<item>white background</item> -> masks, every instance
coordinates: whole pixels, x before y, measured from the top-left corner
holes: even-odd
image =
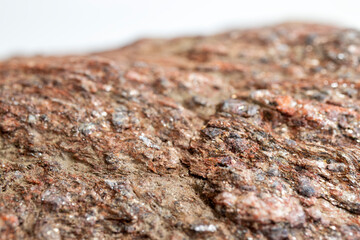
[[[183,34],[208,34],[229,29],[266,25],[287,21],[313,21],[360,29],[360,0],[263,0],[248,0],[244,1],[228,0],[217,1],[209,0],[134,0],[124,1],[120,0],[0,0],[0,60],[15,55],[80,53],[109,49],[123,45],[141,37],[171,37]]]

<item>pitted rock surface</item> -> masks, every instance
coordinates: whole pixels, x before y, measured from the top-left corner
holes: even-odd
[[[284,239],[360,239],[360,33],[355,30],[315,24],[288,23],[274,26],[245,30],[236,30],[208,37],[187,37],[172,39],[143,39],[120,49],[81,56],[15,58],[0,62],[0,239],[7,239]]]

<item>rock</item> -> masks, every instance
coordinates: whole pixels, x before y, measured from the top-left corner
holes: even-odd
[[[190,37],[171,39],[143,39],[123,48],[81,56],[48,57],[42,56],[14,58],[0,62],[0,239],[293,239],[360,239],[360,179],[359,170],[360,148],[360,101],[358,96],[360,69],[360,35],[358,31],[316,24],[287,23],[258,29],[238,30],[206,37]]]

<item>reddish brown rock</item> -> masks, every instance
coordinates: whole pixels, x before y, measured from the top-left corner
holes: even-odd
[[[144,39],[120,49],[83,56],[16,58],[0,63],[0,239],[355,239],[360,239],[360,192],[359,188],[360,130],[359,85],[360,35],[358,31],[321,25],[292,23],[256,29],[235,31],[208,37],[190,37],[167,40]]]

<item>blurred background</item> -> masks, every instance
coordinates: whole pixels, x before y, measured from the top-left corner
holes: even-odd
[[[282,0],[223,0],[219,1],[207,0],[183,0],[179,1],[171,0],[72,0],[0,0],[0,59],[5,59],[12,56],[21,55],[82,53],[105,50],[122,46],[141,37],[171,37],[183,35],[204,35],[236,28],[244,28],[274,24],[286,21],[300,21],[324,23],[347,27],[360,29],[360,0],[304,0],[300,1]]]

